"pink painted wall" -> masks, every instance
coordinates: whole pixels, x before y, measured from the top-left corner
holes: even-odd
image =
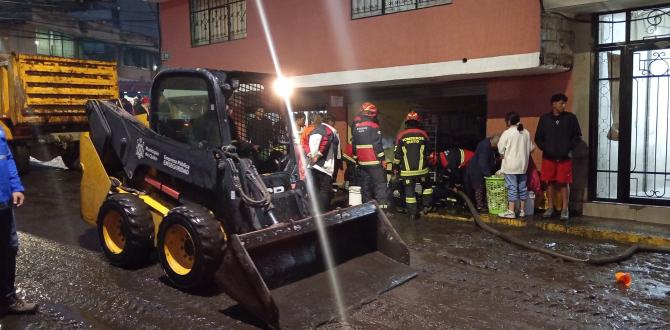
[[[536,52],[540,51],[540,13],[539,2],[535,0],[455,0],[453,4],[351,21],[351,0],[265,0],[265,7],[280,61],[287,75],[298,75],[336,71],[417,64]],[[173,0],[161,3],[160,8],[163,50],[168,52],[171,58],[165,63],[172,67],[205,67],[274,72],[254,0],[247,0],[247,38],[228,42],[191,48],[188,0]]]
[[[506,129],[504,119],[507,112],[514,111],[519,113],[522,117],[521,121],[528,130],[533,138],[541,115],[551,110],[550,100],[551,96],[557,93],[564,93],[568,98],[567,110],[572,111],[572,88],[571,72],[564,73],[517,77],[491,79],[488,84],[487,117],[487,136],[497,133],[501,133]],[[537,166],[541,165],[541,152],[537,150],[531,154]]]

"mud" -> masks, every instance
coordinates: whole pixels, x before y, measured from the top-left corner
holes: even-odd
[[[474,328],[530,329],[535,328],[668,328],[670,321],[670,255],[640,254],[625,262],[601,267],[562,262],[547,256],[517,248],[475,228],[470,223],[453,223],[440,220],[423,220],[409,224],[402,215],[391,215],[390,219],[411,250],[412,265],[419,273],[418,277],[359,309],[348,311],[350,327],[363,329]],[[209,292],[185,293],[171,287],[157,263],[138,270],[125,270],[108,265],[99,249],[95,231],[79,218],[79,173],[40,167],[23,178],[27,191],[27,205],[16,211],[21,242],[17,279],[21,297],[41,303],[40,313],[30,316],[6,316],[0,320],[0,329],[183,329],[187,328],[240,329],[258,328],[261,324],[238,308],[232,300],[214,289]],[[504,229],[535,244],[576,255],[616,253],[626,247],[611,242],[590,241],[566,235],[550,234],[531,229],[516,230]],[[633,284],[629,289],[613,283],[616,271],[632,272]],[[319,327],[325,329],[341,328],[342,324],[334,322]]]

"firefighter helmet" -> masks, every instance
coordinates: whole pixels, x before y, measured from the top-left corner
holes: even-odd
[[[377,115],[378,111],[377,107],[372,103],[370,102],[364,102],[361,106],[361,108],[360,109],[363,114],[374,117]]]
[[[407,115],[405,121],[406,122],[413,121],[417,121],[417,123],[420,119],[420,117],[418,113],[414,111],[410,111]]]

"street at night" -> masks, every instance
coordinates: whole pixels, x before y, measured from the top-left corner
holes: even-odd
[[[74,329],[670,329],[670,42],[670,3],[666,0],[81,0],[0,0],[0,330]]]
[[[391,221],[411,249],[411,267],[418,271],[418,277],[383,295],[379,299],[347,313],[350,326],[357,329],[478,328],[533,329],[540,328],[667,328],[670,323],[670,255],[640,254],[625,262],[600,267],[559,261],[548,256],[520,249],[476,228],[474,224],[439,220],[421,220],[415,224],[409,224],[403,215],[391,215]],[[84,223],[79,216],[79,173],[56,168],[34,165],[34,170],[24,177],[27,204],[16,211],[21,243],[17,275],[21,295],[41,304],[39,314],[20,316],[7,315],[0,321],[1,329],[130,329],[236,328],[243,329],[262,327],[262,323],[240,309],[232,299],[213,288],[209,294],[186,293],[172,287],[158,264],[154,264],[137,270],[125,270],[109,265],[100,249],[95,229]],[[588,241],[581,238],[538,231],[504,229],[535,244],[578,255],[617,253],[626,246],[611,242]],[[619,271],[631,272],[634,279],[630,289],[614,282],[614,273]],[[325,329],[339,329],[343,325],[335,321],[319,326]]]

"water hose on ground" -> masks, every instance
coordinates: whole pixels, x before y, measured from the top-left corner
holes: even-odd
[[[656,247],[644,245],[633,245],[621,253],[610,256],[598,257],[580,258],[563,254],[555,251],[539,247],[517,238],[513,237],[494,228],[483,222],[469,197],[461,191],[457,191],[466,203],[470,212],[472,215],[477,226],[490,233],[506,241],[530,250],[547,254],[566,261],[586,263],[596,265],[601,265],[619,262],[626,260],[636,253],[641,252],[670,253],[670,247]]]

